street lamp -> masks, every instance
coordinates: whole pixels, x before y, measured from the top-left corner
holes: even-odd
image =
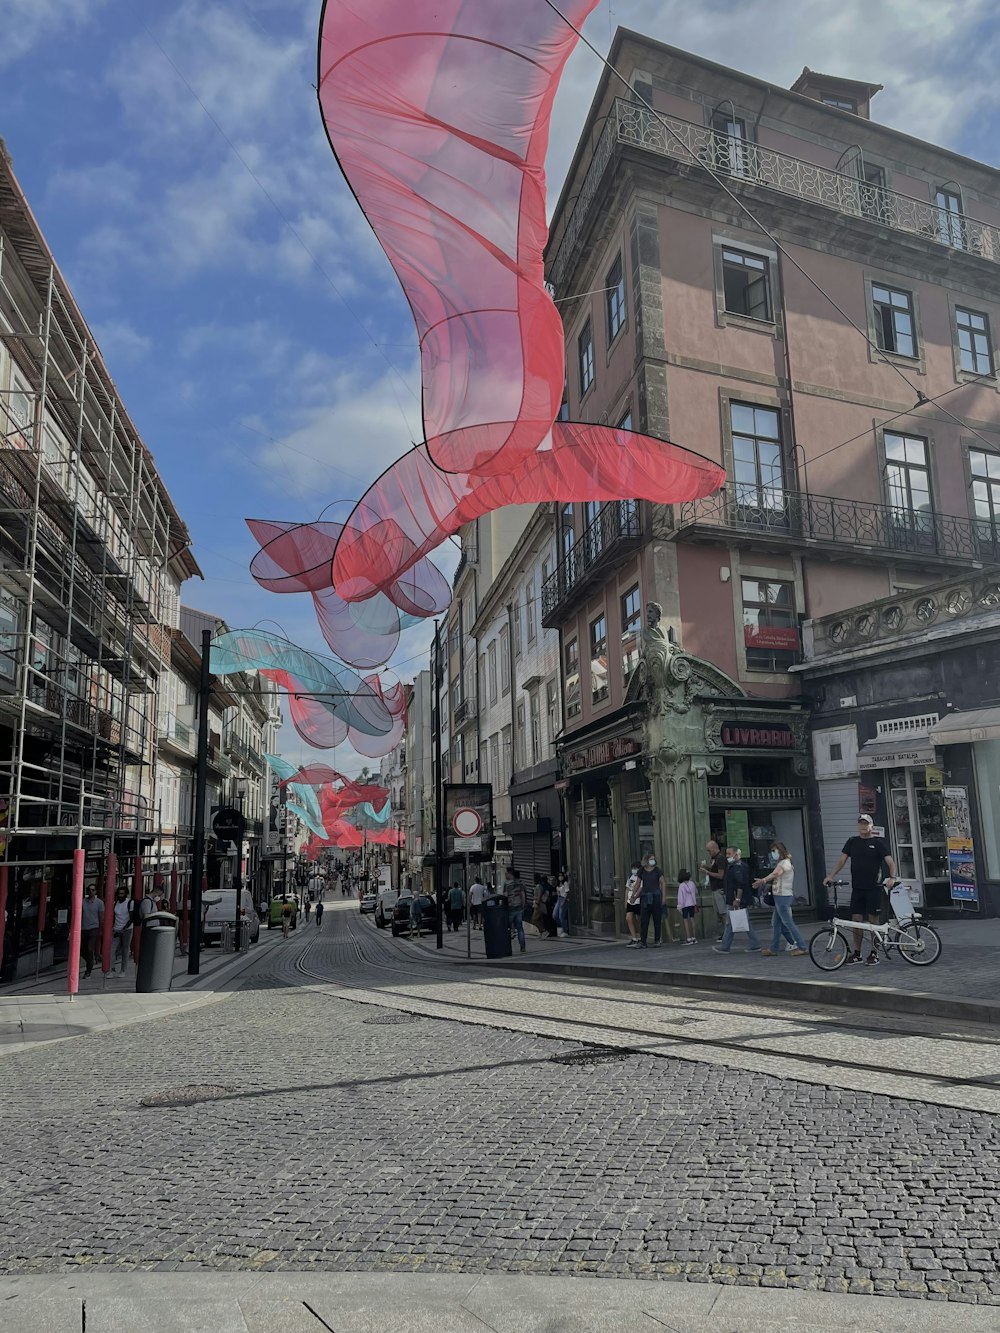
[[[238,824],[235,889],[234,953],[240,950],[240,930],[242,915],[242,893],[243,881],[242,870],[245,827],[244,805],[249,785],[247,777],[239,777],[236,782],[236,792],[239,804],[240,819]]]

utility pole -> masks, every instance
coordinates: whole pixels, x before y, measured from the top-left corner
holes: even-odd
[[[202,882],[205,846],[205,811],[207,791],[207,771],[209,724],[208,712],[211,689],[210,656],[211,630],[202,630],[202,654],[198,701],[199,708],[195,792],[192,880],[190,894],[191,905],[188,962],[188,975],[199,975],[202,917]]]
[[[436,947],[443,950],[443,859],[444,839],[443,816],[443,781],[441,739],[441,657],[439,634],[439,621],[434,621],[434,657],[435,666],[434,679],[435,701],[434,715],[435,723],[434,748],[435,798],[435,821],[436,827],[435,850],[436,872],[435,876],[436,896]]]

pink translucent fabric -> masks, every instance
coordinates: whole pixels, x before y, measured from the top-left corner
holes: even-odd
[[[327,0],[321,29],[319,100],[331,145],[408,298],[420,341],[425,443],[390,468],[363,498],[337,543],[332,574],[337,593],[349,603],[391,591],[394,583],[465,522],[504,504],[545,500],[571,501],[643,498],[671,504],[715,491],[725,478],[721,469],[669,445],[601,427],[554,427],[564,386],[564,337],[561,319],[544,286],[543,253],[546,239],[544,163],[553,98],[564,65],[577,40],[570,24],[543,0],[404,0]],[[579,27],[597,0],[563,0],[564,17]]]

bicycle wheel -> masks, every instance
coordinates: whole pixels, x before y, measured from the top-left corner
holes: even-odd
[[[809,949],[810,956],[815,965],[825,971],[834,971],[843,966],[852,951],[852,947],[836,927],[825,927],[818,930],[810,940]]]
[[[940,938],[936,931],[928,925],[914,922],[899,928],[892,942],[906,961],[914,965],[923,966],[933,964],[940,955],[942,946]]]

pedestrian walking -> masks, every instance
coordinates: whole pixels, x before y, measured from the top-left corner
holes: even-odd
[[[783,843],[777,841],[771,844],[769,855],[773,868],[768,875],[754,881],[754,888],[760,888],[769,884],[773,902],[772,923],[772,935],[770,947],[762,950],[763,956],[776,956],[780,951],[780,941],[783,934],[792,946],[788,952],[794,956],[802,956],[807,950],[805,941],[794,922],[792,915],[794,872],[790,853]]]
[[[556,901],[554,915],[558,934],[562,937],[567,937],[569,933],[569,896],[570,888],[567,870],[562,869],[559,875],[556,886]]]
[[[640,877],[640,947],[647,947],[648,926],[651,918],[654,925],[654,946],[658,947],[661,943],[664,921],[664,910],[666,903],[666,883],[653,854],[649,854],[646,858]],[[667,922],[667,932],[672,941],[672,934]]]
[[[642,865],[638,860],[632,863],[630,874],[625,884],[625,922],[630,938],[626,947],[633,948],[640,948],[640,930],[642,871]]]
[[[503,894],[506,899],[508,911],[508,918],[512,932],[517,934],[521,953],[526,949],[523,921],[526,897],[523,885],[513,866],[507,866],[504,873]]]
[[[689,870],[683,868],[678,871],[677,902],[677,908],[681,916],[684,935],[683,944],[688,945],[693,945],[697,943],[695,932],[695,916],[697,909],[697,887],[691,877]]]
[[[321,929],[324,910],[324,905],[322,901],[316,904],[315,918],[316,926],[319,931]]]
[[[881,914],[883,890],[879,880],[883,867],[888,869],[889,875],[884,882],[890,889],[896,882],[896,867],[885,839],[875,835],[871,816],[864,814],[858,816],[857,835],[848,839],[832,872],[823,881],[828,886],[850,859],[851,866],[852,893],[850,907],[852,920],[860,922],[866,918],[870,924],[878,923]],[[845,961],[849,964],[862,963],[861,950],[864,932],[856,929],[853,933],[854,951]],[[868,965],[877,965],[880,959],[873,946],[866,960]]]
[[[283,938],[288,939],[292,914],[292,907],[290,903],[286,902],[282,909],[282,932]]]
[[[543,933],[543,921],[544,911],[542,881],[541,873],[535,873],[532,895],[532,912],[530,920],[530,924],[535,930],[540,939]]]
[[[90,976],[94,967],[96,943],[102,926],[104,914],[104,903],[97,895],[95,884],[91,883],[86,888],[82,906],[81,929],[81,958],[85,965],[85,978]]]
[[[700,868],[703,873],[706,887],[712,892],[714,905],[719,918],[720,928],[725,928],[726,904],[724,894],[724,883],[727,863],[719,845],[713,838],[706,843],[707,858],[701,862]],[[721,933],[717,940],[723,939]]]
[[[115,900],[113,908],[113,950],[112,967],[116,956],[121,958],[121,972],[126,973],[130,953],[133,930],[132,911],[127,888],[120,884],[116,889]]]
[[[458,932],[463,921],[465,896],[463,889],[460,885],[454,884],[449,891],[448,900],[448,910],[447,915],[449,931]]]
[[[469,890],[469,904],[472,928],[477,929],[482,929],[482,909],[487,890],[478,872]]]
[[[559,933],[555,918],[556,891],[550,877],[542,875],[538,887],[541,904],[541,933],[548,938],[557,938]]]
[[[726,847],[727,870],[723,890],[727,907],[726,923],[721,941],[712,947],[717,952],[726,953],[730,951],[736,927],[733,921],[733,912],[746,911],[746,932],[748,936],[747,952],[761,952],[761,945],[749,921],[748,911],[752,895],[752,876],[748,863],[742,859],[742,850],[737,847]]]

